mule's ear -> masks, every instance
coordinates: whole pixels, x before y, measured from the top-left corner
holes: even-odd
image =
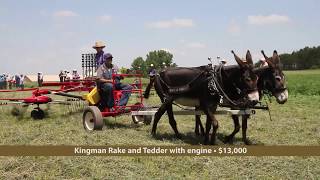
[[[246,56],[246,60],[249,65],[253,65],[253,62],[251,54],[249,50],[247,50]]]
[[[272,57],[268,58],[266,60],[268,64],[269,67],[273,68],[277,67],[276,66],[273,61]]]
[[[279,58],[278,54],[276,50],[274,50],[272,59],[274,63],[274,64],[279,65],[280,63],[280,56]]]
[[[243,66],[244,64],[244,62],[235,54],[233,50],[231,52],[234,56],[235,59],[238,64],[238,65]]]
[[[261,52],[263,55],[265,59],[268,64],[269,67],[274,68],[275,68],[275,65],[273,61],[273,57],[270,57],[270,58],[266,56],[263,50],[261,50]]]

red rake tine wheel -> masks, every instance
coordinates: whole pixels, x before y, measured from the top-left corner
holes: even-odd
[[[90,131],[98,130],[102,130],[104,124],[103,123],[103,118],[101,113],[98,107],[94,106],[90,106],[86,108],[85,109],[83,115],[83,125],[85,130]]]

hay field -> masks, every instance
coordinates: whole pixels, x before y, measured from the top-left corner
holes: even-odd
[[[117,179],[121,178],[130,179],[215,179],[217,178],[236,179],[320,179],[320,157],[0,157],[0,179]],[[158,125],[157,138],[150,136],[151,126],[133,124],[130,116],[125,116],[105,119],[105,128],[101,131],[89,133],[82,128],[81,112],[68,113],[66,106],[54,105],[49,108],[44,106],[48,113],[46,119],[36,121],[29,118],[32,107],[28,108],[23,116],[17,117],[10,116],[10,107],[1,107],[0,128],[0,145],[129,145],[196,145],[202,143],[202,138],[194,135],[194,116],[176,116],[178,128],[183,136],[181,140],[175,138],[174,133],[169,124],[167,117],[163,117]],[[287,76],[289,92],[289,101],[283,105],[278,105],[274,99],[270,105],[273,121],[270,121],[267,111],[258,110],[256,115],[249,120],[248,137],[254,144],[261,145],[320,145],[320,69],[310,71],[298,71],[284,72]],[[218,116],[219,123],[218,136],[218,145],[222,145],[222,138],[233,130],[232,118],[225,116]],[[234,146],[243,145],[240,132],[234,140]],[[145,102],[151,104],[159,104],[159,99],[155,95]],[[12,96],[21,97],[28,95],[28,93],[13,93]],[[0,94],[1,97],[9,95]]]

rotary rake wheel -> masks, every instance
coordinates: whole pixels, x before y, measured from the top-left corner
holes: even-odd
[[[68,107],[67,105],[66,111],[64,111],[66,115],[69,114],[77,113],[78,112],[82,112],[88,105],[88,103],[87,102],[80,99],[74,98],[69,98],[66,100],[68,103]]]

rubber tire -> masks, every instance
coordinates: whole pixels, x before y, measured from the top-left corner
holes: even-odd
[[[39,109],[35,109],[31,111],[31,117],[35,120],[40,120],[44,118],[45,114],[43,110]]]
[[[151,115],[145,115],[144,118],[144,124],[149,125],[150,125],[153,119],[153,116]]]
[[[144,122],[144,116],[140,115],[132,115],[132,120],[135,124],[139,124],[140,122]]]
[[[43,110],[41,109],[39,109],[38,112],[38,117],[39,119],[43,119],[45,116],[45,114]]]
[[[104,124],[102,115],[98,107],[94,106],[89,106],[85,108],[83,115],[83,126],[86,131],[102,130]],[[93,126],[89,127],[91,126],[87,123],[93,123]],[[92,118],[91,116],[92,119],[89,120],[90,117],[87,117],[91,114]],[[89,121],[91,122],[88,122]]]
[[[150,125],[153,119],[153,116],[151,115],[133,115],[132,117],[132,121],[136,124],[140,123],[141,122],[142,122],[147,125]],[[145,110],[145,108],[141,108],[141,110]],[[139,104],[141,103],[137,103],[135,105]]]

